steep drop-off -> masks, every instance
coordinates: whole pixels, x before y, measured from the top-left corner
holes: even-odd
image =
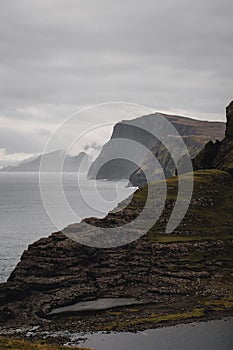
[[[177,190],[177,178],[167,180],[169,192],[165,208],[161,217],[155,226],[140,240],[119,248],[100,249],[83,246],[72,240],[62,233],[55,233],[32,244],[23,254],[20,262],[9,278],[8,282],[0,285],[0,323],[3,328],[38,324],[42,327],[58,330],[64,320],[63,327],[74,327],[79,330],[116,329],[136,329],[156,326],[156,320],[153,321],[152,314],[162,315],[177,312],[189,313],[192,319],[192,310],[198,309],[198,315],[203,316],[208,314],[217,315],[233,311],[232,293],[233,287],[233,221],[232,214],[233,182],[230,175],[224,172],[212,170],[195,172],[195,188],[189,210],[182,222],[172,235],[165,234],[165,226],[174,204]],[[67,316],[61,318],[45,316],[52,308],[71,304],[78,301],[115,297],[134,297],[149,303],[145,315],[143,309],[137,307],[138,311],[127,314],[128,322],[124,323],[125,315],[114,317],[105,313],[100,315],[78,315],[75,323]],[[111,213],[103,220],[92,218],[86,221],[98,227],[96,234],[101,236],[101,226],[109,227],[133,220],[143,207],[147,193],[146,186],[136,192],[130,205],[119,213]],[[64,233],[89,234],[82,231],[82,224],[76,224],[67,228]],[[221,302],[218,309],[209,307],[216,302]],[[185,181],[190,181],[189,175],[184,175]],[[139,314],[144,316],[140,322]],[[154,210],[152,206],[151,216]]]
[[[90,167],[88,175],[90,178],[105,179],[111,180],[114,179],[129,179],[134,186],[140,186],[146,183],[143,170],[147,169],[150,181],[156,180],[162,177],[157,171],[154,158],[149,152],[150,149],[162,165],[166,178],[174,175],[175,167],[170,155],[156,138],[151,134],[160,132],[158,120],[159,115],[156,113],[154,114],[130,120],[120,122],[115,125],[110,141],[105,144],[100,154]],[[216,140],[220,140],[224,137],[225,123],[217,122],[210,122],[197,120],[189,118],[162,114],[176,129],[183,138],[190,153],[191,157],[195,157],[210,139]],[[145,159],[141,159],[141,169],[135,163],[122,159],[115,159],[117,154],[121,153],[124,154],[124,143],[120,140],[121,138],[138,142],[148,148],[148,155]],[[172,135],[168,135],[165,129],[163,137],[172,139]],[[145,129],[149,130],[153,133],[146,132]],[[111,143],[113,139],[116,143]]]
[[[167,223],[175,204],[179,182],[177,176],[166,180],[167,190],[167,198],[162,214],[158,220],[144,236],[132,243],[121,247],[103,249],[84,246],[69,238],[79,235],[92,239],[93,235],[101,241],[104,227],[114,227],[114,236],[118,234],[118,227],[134,220],[143,209],[147,198],[148,187],[145,186],[136,191],[130,203],[122,202],[116,210],[110,213],[103,219],[91,218],[84,220],[94,227],[88,232],[83,223],[68,226],[64,231],[55,233],[32,244],[23,254],[19,263],[6,283],[0,284],[0,329],[33,325],[38,325],[43,329],[69,329],[73,331],[110,330],[134,330],[157,326],[162,323],[172,321],[180,322],[201,317],[216,317],[233,314],[233,219],[232,212],[233,190],[233,180],[230,173],[220,170],[213,169],[209,170],[199,170],[194,173],[194,189],[189,208],[183,220],[171,234],[165,232]],[[124,308],[117,312],[96,312],[91,314],[65,315],[49,315],[51,309],[81,301],[94,300],[98,298],[114,298],[131,297],[144,301],[148,305],[134,308]],[[160,181],[151,184],[154,195],[149,207],[149,216],[153,218],[160,189],[164,182]],[[182,175],[182,181],[187,184],[193,179],[189,173]],[[227,129],[231,123],[232,115],[228,113]],[[230,143],[231,136],[226,137]],[[225,135],[229,135],[228,128]]]
[[[233,100],[226,108],[226,117],[227,119],[226,130],[224,139],[220,143],[219,141],[215,142],[209,141],[204,148],[193,161],[194,167],[196,169],[208,169],[213,168],[218,169],[229,172],[233,175]]]

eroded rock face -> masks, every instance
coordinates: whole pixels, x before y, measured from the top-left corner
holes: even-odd
[[[145,185],[147,181],[143,172],[144,168],[149,169],[149,181],[157,180],[162,178],[156,166],[154,156],[158,159],[162,167],[167,178],[174,175],[175,169],[174,163],[168,153],[161,144],[161,142],[150,133],[161,135],[167,140],[169,139],[172,145],[172,135],[168,135],[167,131],[158,129],[162,126],[158,122],[158,114],[154,114],[130,120],[120,122],[115,125],[110,141],[105,144],[100,154],[92,164],[89,170],[88,177],[95,179],[106,179],[110,180],[117,179],[129,179],[134,186],[141,186]],[[215,140],[224,138],[225,123],[217,122],[210,122],[197,120],[189,118],[162,114],[163,117],[169,121],[183,138],[186,145],[192,158],[196,156],[204,146],[209,139]],[[145,146],[148,150],[148,154],[146,158],[141,160],[141,164],[137,164],[121,158],[116,158],[117,154],[125,155],[125,145],[122,143],[121,138],[135,141],[140,144]],[[149,130],[149,132],[144,131]]]
[[[203,210],[215,207],[215,198],[224,187],[229,185],[232,181],[229,174],[220,172],[207,174],[199,174],[193,198],[190,205],[190,209],[181,225],[174,233],[172,237],[164,234],[164,228],[174,204],[173,196],[176,191],[176,185],[170,182],[169,189],[171,199],[167,200],[163,214],[159,220],[155,235],[151,237],[150,233],[133,243],[117,248],[99,249],[81,245],[60,232],[55,233],[32,244],[23,254],[19,263],[9,278],[8,282],[0,285],[0,325],[7,327],[17,327],[24,324],[44,324],[46,320],[46,314],[53,308],[71,304],[80,301],[85,301],[100,298],[131,297],[162,304],[167,307],[178,299],[181,300],[180,307],[188,307],[182,305],[182,298],[188,296],[198,304],[198,299],[204,297],[221,298],[231,293],[233,285],[231,273],[232,265],[231,260],[226,260],[233,255],[233,240],[231,223],[227,221],[226,212],[218,221],[222,228],[220,234],[217,229],[215,223],[209,220],[209,214],[206,218]],[[112,212],[104,219],[91,218],[86,220],[92,225],[102,227],[112,227],[121,221],[125,222],[132,220],[143,205],[144,189],[139,189],[136,194],[130,206],[119,212]],[[82,234],[82,223],[68,226],[67,232],[74,232]],[[210,227],[211,235],[219,234],[219,238],[214,239],[205,238],[206,232],[206,227]],[[204,182],[200,181],[200,176],[204,176]],[[230,237],[225,238],[226,232]]]
[[[176,296],[189,295],[205,295],[209,282],[216,272],[220,271],[216,257],[225,250],[225,244],[220,241],[212,241],[176,243],[165,244],[161,243],[148,243],[146,238],[124,247],[112,249],[96,249],[82,246],[60,233],[56,233],[47,238],[42,239],[29,246],[28,250],[24,252],[21,261],[11,275],[7,283],[0,285],[1,315],[0,321],[9,322],[13,324],[19,322],[43,322],[43,318],[52,308],[74,303],[78,301],[89,300],[104,297],[133,297],[151,301],[167,302]],[[226,292],[212,289],[211,293],[220,294]],[[228,243],[228,249],[233,249],[233,241]],[[204,264],[202,269],[197,268],[197,262]],[[190,264],[189,269],[186,264]]]
[[[193,161],[194,170],[201,169],[219,169],[228,172],[233,175],[233,100],[226,108],[226,118],[227,120],[225,133],[225,137],[222,141],[218,141],[214,142],[210,141],[206,144],[204,148],[197,156]]]
[[[233,140],[233,101],[231,101],[231,102],[226,108],[226,116],[227,120],[225,136],[228,139]]]

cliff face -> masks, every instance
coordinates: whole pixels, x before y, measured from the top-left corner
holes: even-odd
[[[144,186],[148,182],[144,173],[146,171],[149,182],[162,179],[164,173],[165,178],[169,178],[175,175],[176,166],[173,160],[172,156],[166,148],[165,146],[160,143],[154,147],[153,147],[151,151],[143,162],[140,168],[139,168],[131,174],[129,180],[132,185],[140,187]],[[189,152],[191,158],[195,157],[203,146],[203,144],[194,140],[191,135],[188,137],[184,138],[185,143]],[[158,160],[162,167],[162,171],[158,169],[154,157]],[[173,151],[175,152],[179,152],[179,145],[177,148],[176,142],[174,142]]]
[[[87,247],[67,238],[75,234],[90,236],[94,234],[101,239],[102,227],[114,227],[116,236],[118,226],[131,221],[143,210],[147,197],[147,185],[136,191],[130,204],[126,206],[124,202],[119,205],[118,210],[110,213],[103,219],[91,218],[84,220],[94,226],[90,233],[86,231],[81,223],[68,226],[64,231],[55,233],[32,244],[23,254],[19,263],[6,283],[0,284],[0,329],[31,325],[46,325],[51,329],[57,328],[57,320],[47,314],[53,308],[71,304],[80,301],[92,300],[97,298],[132,297],[143,299],[149,305],[140,321],[140,310],[111,316],[113,328],[109,328],[109,316],[105,314],[104,330],[117,329],[122,321],[131,331],[141,322],[144,328],[155,325],[155,316],[160,312],[168,314],[175,304],[179,316],[182,309],[185,315],[190,314],[190,307],[204,315],[233,315],[233,259],[233,218],[232,214],[233,180],[229,172],[214,169],[194,172],[195,177],[193,196],[188,210],[183,220],[171,235],[165,234],[168,220],[174,207],[179,183],[176,176],[167,180],[167,199],[162,214],[157,222],[144,237],[130,244],[117,248],[100,249]],[[75,323],[74,319],[67,317],[63,323],[66,330],[69,323],[72,330],[79,330],[93,320],[89,330],[98,329],[101,317],[80,315]],[[231,114],[228,114],[228,124],[227,137],[216,147],[217,157],[222,151],[221,160],[228,156],[233,147],[230,134]],[[159,194],[159,183],[154,184],[155,203]],[[155,206],[151,203],[149,217],[155,217]],[[190,181],[190,174],[183,174],[182,182]],[[205,147],[212,149],[212,143]],[[148,313],[152,314],[148,322]]]
[[[156,122],[157,114],[155,114],[138,118],[134,120],[119,122],[114,128],[112,136],[109,142],[105,144],[100,154],[92,164],[90,168],[88,176],[91,178],[103,179],[130,179],[131,183],[136,186],[140,186],[147,183],[143,171],[146,167],[150,180],[154,180],[161,179],[161,175],[157,172],[153,155],[149,154],[150,149],[160,162],[166,177],[172,176],[175,171],[175,167],[171,158],[168,153],[157,139],[143,129],[145,127],[153,132],[157,131],[158,125]],[[196,156],[204,146],[209,139],[221,139],[224,137],[225,123],[199,121],[189,118],[167,115],[163,115],[176,129],[183,138],[192,157]],[[148,156],[141,160],[140,168],[132,162],[121,159],[115,159],[117,154],[121,153],[124,154],[124,146],[121,141],[117,142],[118,137],[136,141],[148,148]],[[171,136],[164,134],[166,138]],[[114,144],[110,141],[116,140]],[[102,166],[99,164],[105,164]],[[113,159],[110,161],[106,160]]]
[[[233,100],[226,108],[226,118],[227,120],[225,134],[225,138],[220,142],[208,142],[205,147],[197,156],[193,161],[194,169],[209,169],[213,168],[223,170],[228,172],[233,175]]]
[[[226,139],[233,140],[233,101],[231,101],[231,102],[226,108],[226,112],[227,122],[225,136]]]
[[[200,300],[207,299],[229,297],[233,289],[232,269],[233,237],[233,223],[231,207],[227,207],[227,196],[233,187],[230,175],[223,172],[197,172],[195,176],[196,182],[192,201],[188,212],[182,223],[171,236],[164,234],[165,226],[174,204],[174,197],[177,190],[177,178],[172,178],[168,183],[169,188],[168,197],[164,211],[158,222],[146,236],[135,242],[119,248],[100,249],[83,246],[72,240],[62,233],[54,233],[50,237],[41,239],[30,246],[24,253],[18,265],[11,275],[7,283],[0,285],[0,327],[17,327],[27,324],[46,324],[47,314],[52,308],[70,304],[79,301],[92,300],[97,298],[130,297],[140,298],[150,303],[157,303],[167,309],[174,303],[180,302],[178,307],[184,309],[190,306],[190,299],[196,308]],[[146,198],[147,188],[145,187],[136,192],[130,205],[119,212],[109,214],[104,220],[92,218],[86,220],[97,227],[97,234],[101,235],[101,226],[112,227],[121,223],[132,220],[142,210]],[[82,223],[69,226],[64,233],[74,232],[81,235],[88,232],[82,232]],[[88,320],[80,316],[80,326]],[[155,212],[152,206],[151,215]],[[188,304],[183,303],[189,299]],[[136,318],[136,313],[131,316]]]
[[[92,164],[89,170],[88,177],[94,179],[106,179],[110,180],[117,179],[129,179],[129,175],[136,170],[138,166],[132,162],[125,160],[121,158],[116,158],[116,154],[120,154],[124,155],[125,150],[125,146],[120,139],[118,142],[117,140],[122,138],[128,140],[132,140],[137,142],[141,144],[150,149],[158,142],[153,135],[144,130],[143,129],[145,122],[149,128],[153,130],[154,119],[154,115],[150,115],[144,118],[138,118],[134,120],[128,121],[123,121],[115,125],[113,131],[110,141],[104,145],[102,150],[100,154],[97,158]],[[113,143],[110,142],[113,140],[117,141]],[[100,166],[103,160],[104,165]],[[110,159],[110,161],[106,160]]]

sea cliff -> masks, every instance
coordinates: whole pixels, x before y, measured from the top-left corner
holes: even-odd
[[[30,245],[23,254],[20,261],[6,283],[0,284],[0,328],[2,333],[12,328],[37,326],[44,330],[51,330],[67,329],[79,331],[116,330],[135,330],[155,327],[175,322],[185,322],[197,319],[215,318],[233,314],[233,220],[232,213],[233,181],[231,172],[218,169],[194,171],[194,189],[189,208],[183,220],[171,234],[166,234],[166,225],[174,207],[180,178],[173,177],[166,180],[167,196],[162,214],[147,234],[132,243],[116,248],[94,248],[83,245],[70,238],[74,235],[81,235],[101,237],[104,227],[111,227],[117,229],[120,225],[133,221],[143,209],[147,198],[148,187],[144,186],[135,192],[130,203],[120,203],[118,208],[109,214],[103,219],[89,218],[78,224],[71,225],[61,232],[57,232]],[[72,304],[81,301],[95,300],[99,298],[124,298],[135,298],[145,303],[134,307],[123,307],[116,311],[108,311],[70,315],[50,315],[49,312],[54,308]],[[191,174],[185,174],[181,176],[183,182],[193,181]],[[158,197],[160,182],[150,184]],[[232,144],[226,129],[226,136],[221,144]],[[89,223],[94,228],[89,233],[83,222]],[[152,218],[155,214],[155,208],[152,204],[149,213]],[[228,115],[227,129],[232,124],[228,121],[232,115]]]

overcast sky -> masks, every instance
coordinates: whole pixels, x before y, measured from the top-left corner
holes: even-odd
[[[233,0],[77,0],[1,0],[0,5],[0,123],[0,163],[22,158],[41,151],[49,136],[63,120],[80,108],[103,102],[116,101],[128,101],[151,107],[155,111],[163,111],[191,116],[198,119],[225,120],[225,107],[233,97],[233,24],[232,20]],[[102,122],[100,114],[91,120],[82,117],[77,125],[77,134],[88,127]],[[108,118],[110,122],[122,117],[109,114]]]

